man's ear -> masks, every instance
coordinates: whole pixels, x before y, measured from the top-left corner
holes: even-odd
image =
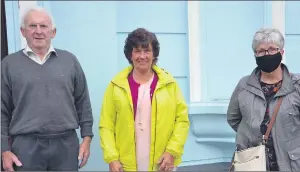
[[[24,28],[20,27],[20,31],[21,31],[23,37],[25,37],[25,32]]]
[[[53,32],[52,38],[54,38],[56,35],[56,31],[57,31],[55,27],[52,32]]]

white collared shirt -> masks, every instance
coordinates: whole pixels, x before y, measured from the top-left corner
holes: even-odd
[[[25,55],[29,57],[32,60],[41,65],[45,63],[49,58],[51,54],[51,52],[57,53],[56,52],[52,45],[50,47],[48,51],[42,60],[41,59],[40,57],[35,54],[31,48],[27,45],[24,49],[23,51]]]

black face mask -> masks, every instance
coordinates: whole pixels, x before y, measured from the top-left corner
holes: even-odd
[[[276,53],[278,54],[271,55],[267,55],[259,57],[256,57],[256,63],[259,69],[265,72],[270,73],[274,71],[276,69],[277,69],[280,64],[281,64],[282,56],[280,52]]]

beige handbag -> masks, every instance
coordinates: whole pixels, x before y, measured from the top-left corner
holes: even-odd
[[[277,105],[271,119],[266,132],[262,139],[262,143],[258,146],[254,147],[251,147],[247,149],[239,151],[235,151],[232,164],[230,170],[231,172],[232,168],[235,171],[267,171],[266,166],[266,159],[265,144],[267,143],[272,127],[274,123],[279,109],[283,99],[283,97],[280,97],[279,102],[278,100]]]

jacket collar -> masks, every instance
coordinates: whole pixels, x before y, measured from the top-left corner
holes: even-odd
[[[120,72],[112,79],[112,83],[127,90],[129,90],[128,76],[133,69],[133,68],[134,67],[130,66],[128,67],[127,67]],[[169,83],[175,82],[175,79],[168,73],[161,68],[156,65],[153,65],[152,68],[157,75],[158,77],[158,82],[156,88],[160,88],[168,84]]]
[[[282,64],[281,65],[283,73],[283,78],[281,87],[276,94],[275,97],[286,95],[294,91],[295,87],[294,86],[295,81],[293,81],[286,65]],[[249,77],[247,84],[250,87],[246,87],[247,90],[257,95],[262,97],[264,100],[264,96],[262,92],[259,80],[261,73],[261,71],[257,68],[255,68]]]

